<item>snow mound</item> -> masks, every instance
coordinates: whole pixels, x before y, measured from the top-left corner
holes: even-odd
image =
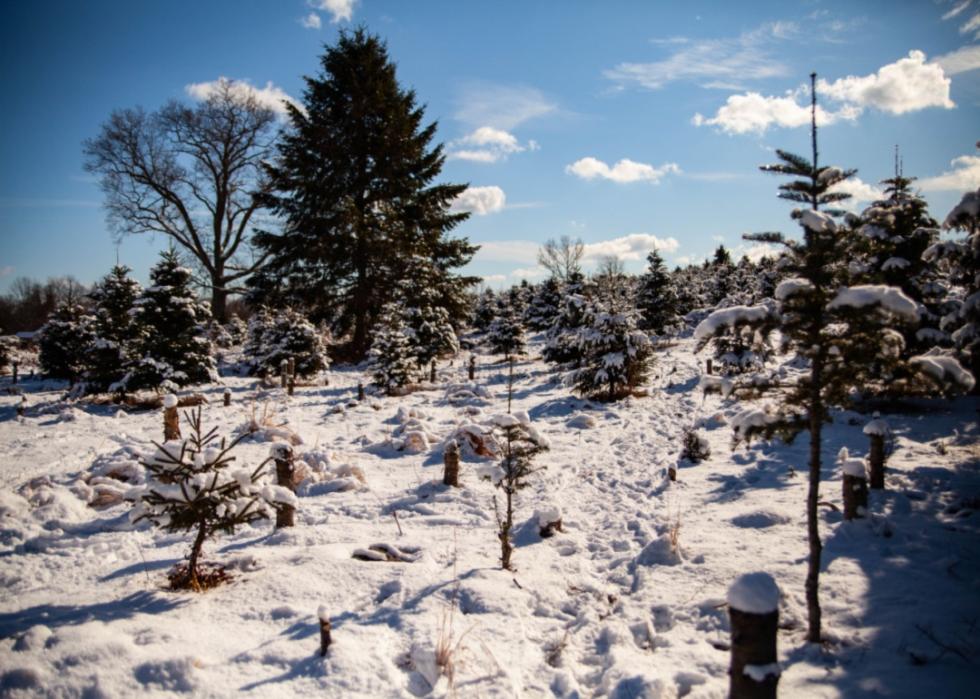
[[[596,419],[593,416],[585,414],[578,414],[570,418],[566,423],[566,427],[578,429],[590,429],[595,427],[597,423]]]

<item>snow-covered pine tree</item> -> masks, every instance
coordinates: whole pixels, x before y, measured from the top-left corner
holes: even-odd
[[[130,517],[133,522],[147,520],[169,532],[195,532],[191,550],[186,564],[176,566],[170,575],[172,588],[200,591],[225,579],[222,573],[208,574],[199,564],[203,544],[218,532],[232,533],[239,526],[270,517],[275,510],[285,505],[297,505],[296,496],[287,488],[271,484],[265,477],[268,458],[256,467],[230,468],[235,458],[230,453],[247,433],[228,443],[216,438],[217,430],[204,431],[201,422],[201,411],[199,407],[196,412],[186,415],[192,433],[189,439],[164,442],[142,462],[149,474],[146,484],[126,495],[136,503]]]
[[[528,327],[535,331],[543,331],[548,329],[557,317],[562,299],[561,286],[557,279],[550,277],[542,283],[536,286],[530,302],[525,312],[524,320]]]
[[[941,321],[941,328],[950,333],[951,338],[975,379],[973,391],[980,391],[980,189],[964,193],[959,203],[949,213],[943,223],[943,229],[965,233],[964,239],[936,243],[926,250],[923,256],[926,261],[937,262],[948,272],[950,282],[957,286],[957,297]]]
[[[70,295],[51,315],[39,331],[39,364],[42,373],[48,377],[66,379],[73,385],[82,377],[87,366],[89,349],[94,339],[93,318],[79,302],[74,295]]]
[[[247,325],[238,314],[232,314],[224,327],[231,340],[232,345],[238,345],[244,342],[247,336]]]
[[[793,438],[799,431],[808,430],[810,439],[806,510],[809,551],[805,588],[808,613],[807,641],[821,642],[821,610],[819,600],[819,578],[822,552],[817,513],[822,466],[822,426],[829,418],[829,407],[850,401],[852,390],[863,386],[874,363],[894,360],[893,337],[898,334],[890,326],[903,321],[916,322],[917,306],[897,288],[873,285],[847,288],[847,241],[831,214],[841,215],[840,211],[821,212],[820,208],[848,198],[848,194],[830,190],[856,171],[818,165],[815,74],[811,74],[811,110],[812,160],[777,149],[780,163],[762,167],[763,171],[792,176],[798,179],[780,185],[780,197],[809,207],[792,211],[803,228],[803,241],[790,240],[777,233],[750,235],[745,239],[783,245],[788,252],[783,265],[790,277],[779,284],[775,296],[779,303],[774,319],[785,346],[806,362],[807,369],[788,385],[784,379],[775,389],[778,406],[775,412],[747,411],[743,419],[733,420],[737,438],[750,440],[753,436]],[[715,321],[721,310],[705,319],[701,325],[721,325]],[[764,390],[760,383],[753,384],[753,390]]]
[[[883,284],[900,288],[906,296],[922,306],[919,326],[910,327],[905,335],[905,347],[901,355],[906,358],[940,344],[948,344],[950,337],[939,329],[939,322],[945,310],[947,290],[935,266],[922,259],[923,253],[939,239],[938,223],[929,215],[925,200],[912,189],[915,178],[902,176],[896,164],[895,176],[883,181],[885,197],[873,203],[862,212],[859,221],[855,221],[850,268],[851,275],[850,284]]]
[[[581,349],[583,353],[582,365],[573,376],[576,391],[585,396],[602,400],[612,401],[629,395],[646,381],[652,361],[651,343],[648,336],[637,329],[637,312],[630,310],[613,312],[591,306],[586,312],[586,320],[580,334]]]
[[[397,293],[398,303],[403,309],[403,316],[411,338],[413,350],[420,369],[425,369],[431,361],[439,357],[454,354],[459,351],[459,342],[447,308],[440,304],[438,283],[439,277],[429,260],[418,256],[411,258],[407,267],[406,277],[399,286]]]
[[[125,388],[121,385],[134,348],[140,339],[142,328],[133,318],[134,305],[141,292],[141,285],[129,276],[130,268],[117,264],[95,287],[89,296],[95,302],[93,328],[94,338],[88,349],[85,375],[86,391],[101,392]]]
[[[403,320],[401,309],[390,304],[383,309],[373,333],[374,339],[369,355],[370,359],[369,368],[372,373],[374,384],[390,395],[415,380],[418,374],[418,364],[409,332]]]
[[[13,348],[13,343],[9,337],[3,335],[1,328],[0,331],[0,373],[3,373],[12,362]]]
[[[648,267],[646,272],[641,276],[637,304],[640,315],[640,327],[660,336],[678,324],[677,309],[677,293],[671,276],[657,250],[652,250],[647,257]]]
[[[207,325],[211,317],[206,305],[198,301],[190,287],[191,271],[181,265],[175,250],[161,252],[161,259],[150,271],[151,285],[144,290],[136,302],[134,320],[144,329],[140,340],[136,345],[133,362],[125,383],[127,389],[159,388],[169,382],[180,387],[217,380],[217,375],[207,332]]]
[[[491,352],[495,354],[502,354],[509,359],[526,351],[526,340],[520,311],[512,305],[508,296],[501,296],[498,300],[497,313],[488,330],[487,341]]]
[[[268,312],[256,314],[255,341],[249,341],[248,350],[256,353],[246,355],[255,372],[276,375],[283,360],[293,359],[296,375],[304,377],[311,377],[328,368],[330,363],[322,337],[316,327],[301,314],[287,307],[271,316]]]
[[[774,301],[769,299],[760,304],[751,306],[731,306],[714,312],[704,321],[698,325],[695,331],[696,351],[700,351],[709,341],[713,346],[713,355],[720,375],[734,375],[761,370],[772,353],[770,337],[777,324]]]
[[[483,332],[487,331],[496,314],[497,300],[496,295],[491,288],[485,288],[479,296],[473,314],[472,323],[474,328]]]
[[[730,253],[722,244],[715,250],[713,259],[706,269],[710,271],[708,299],[708,304],[713,307],[723,304],[736,289],[734,277],[735,268]]]
[[[560,366],[565,365],[577,366],[582,360],[582,352],[580,338],[581,329],[586,319],[586,312],[589,301],[583,277],[579,272],[574,271],[565,285],[559,313],[547,333],[542,355],[545,360]]]

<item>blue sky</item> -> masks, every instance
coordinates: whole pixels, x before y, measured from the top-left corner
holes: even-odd
[[[792,229],[787,205],[774,197],[779,179],[757,172],[777,147],[808,155],[806,75],[817,70],[826,125],[821,131],[821,161],[860,169],[851,190],[867,201],[878,181],[892,174],[894,145],[900,145],[906,175],[917,176],[935,217],[941,218],[965,190],[980,184],[980,0],[859,2],[564,2],[349,0],[254,2],[147,2],[4,3],[0,9],[0,73],[5,95],[0,113],[0,292],[17,276],[73,275],[87,284],[105,273],[116,259],[116,244],[105,223],[99,186],[82,170],[81,142],[94,135],[113,109],[140,105],[153,110],[172,97],[191,101],[221,76],[246,81],[268,98],[302,95],[302,75],[316,73],[324,43],[333,43],[339,29],[360,23],[386,39],[402,85],[414,88],[449,155],[443,179],[472,185],[459,206],[476,212],[457,232],[484,246],[468,269],[495,286],[541,277],[534,254],[541,241],[564,234],[584,239],[590,264],[603,254],[616,254],[635,272],[653,245],[673,264],[702,259],[720,242],[744,253],[743,232]],[[165,240],[142,235],[122,240],[118,253],[142,281]]]

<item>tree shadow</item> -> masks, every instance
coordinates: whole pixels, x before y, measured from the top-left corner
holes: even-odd
[[[85,605],[64,605],[44,604],[11,612],[0,613],[0,638],[7,638],[23,632],[35,625],[42,624],[51,628],[85,623],[91,621],[111,622],[132,617],[138,614],[161,614],[174,610],[186,603],[186,600],[176,596],[165,596],[157,592],[141,591],[116,600]]]

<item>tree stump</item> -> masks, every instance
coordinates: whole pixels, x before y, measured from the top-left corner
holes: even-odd
[[[295,378],[295,358],[289,357],[287,365],[287,371],[290,378]]]
[[[26,396],[22,396],[16,407],[16,413],[18,417],[24,417],[26,408],[27,400]]]
[[[320,656],[325,658],[332,642],[331,633],[331,624],[328,616],[325,607],[321,606],[318,610],[318,615],[320,635]]]
[[[869,435],[869,484],[871,489],[884,489],[885,447],[885,439],[889,429],[887,423],[879,417],[879,413],[875,412],[872,419],[863,429],[864,434]]]
[[[842,484],[844,511],[843,515],[845,520],[851,520],[865,517],[867,511],[868,497],[868,481],[863,473],[859,475],[855,472],[851,473],[845,472],[842,479]]]
[[[436,379],[436,363],[433,359],[430,366],[430,383],[435,383]]]
[[[676,482],[677,478],[677,472],[676,467],[672,466],[668,466],[667,473],[668,477],[671,482]]]
[[[365,395],[363,383],[358,382],[357,387],[357,401],[364,401]]]
[[[179,423],[178,404],[178,399],[174,394],[169,394],[163,398],[163,405],[164,409],[163,414],[164,441],[180,440],[181,436]]]
[[[708,375],[712,375],[713,371],[713,363],[711,358],[706,359],[706,372]]]
[[[287,395],[293,396],[294,392],[295,385],[295,381],[293,375],[289,375],[287,386]]]
[[[469,362],[468,371],[468,377],[470,381],[473,381],[475,377],[475,365],[476,361],[475,356],[471,355]]]
[[[447,445],[443,455],[444,459],[444,472],[443,481],[444,485],[454,487],[459,487],[458,483],[460,463],[460,450],[456,440],[451,440]]]
[[[270,452],[276,466],[277,485],[284,487],[295,493],[294,474],[295,476],[293,449],[286,443],[277,443],[272,445]],[[277,509],[275,529],[295,526],[295,507],[291,505],[283,505]]]
[[[728,601],[731,631],[731,654],[729,699],[776,699],[780,670],[777,660],[777,639],[779,590],[771,576],[765,573],[750,573],[739,577],[728,590]]]
[[[16,385],[18,381],[18,363],[13,361],[12,366],[12,385]]]
[[[549,538],[555,535],[556,532],[564,532],[561,513],[556,507],[550,509],[540,510],[536,513],[538,522],[539,534],[542,538]]]
[[[280,383],[282,389],[286,389],[288,381],[288,361],[284,358],[280,363]]]
[[[225,407],[229,407],[231,402],[231,393],[230,389],[226,388],[223,393],[223,404]]]

